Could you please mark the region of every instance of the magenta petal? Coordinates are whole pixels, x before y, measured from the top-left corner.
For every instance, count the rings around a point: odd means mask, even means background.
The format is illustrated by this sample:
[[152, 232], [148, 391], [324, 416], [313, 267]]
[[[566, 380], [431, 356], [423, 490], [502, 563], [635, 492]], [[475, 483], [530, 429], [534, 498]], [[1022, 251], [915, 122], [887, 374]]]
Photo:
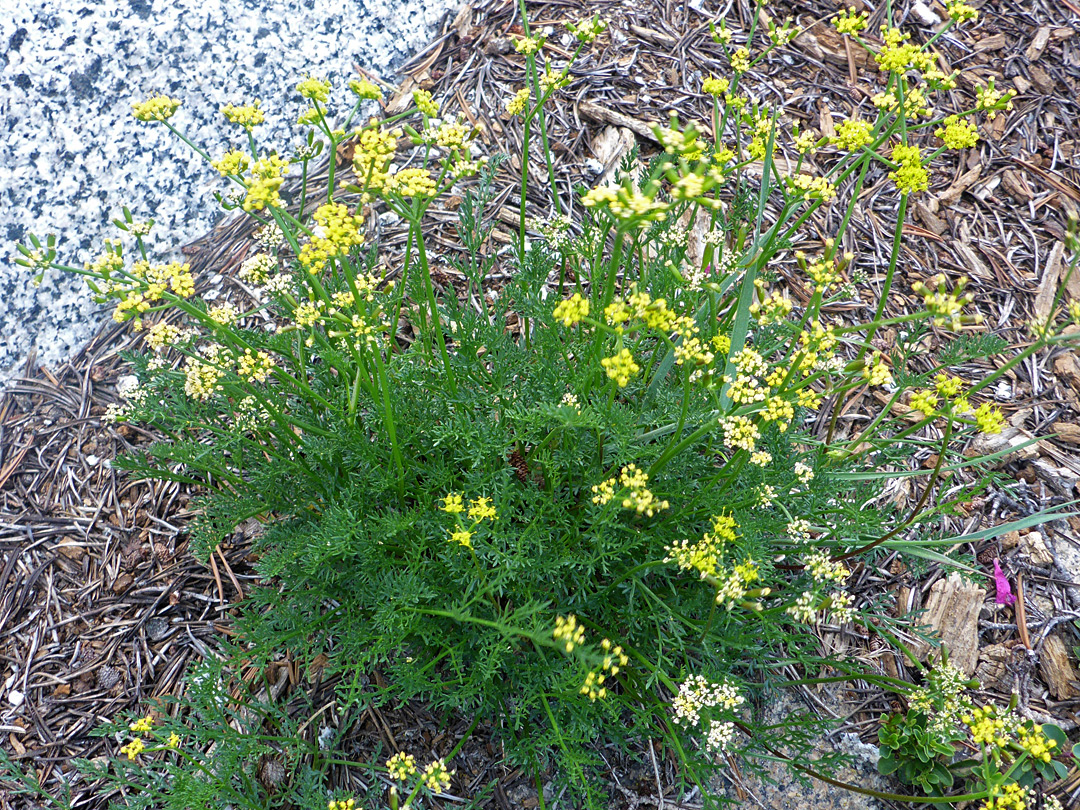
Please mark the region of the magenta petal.
[[997, 605], [1013, 605], [1016, 601], [1016, 597], [1012, 592], [1010, 584], [1000, 565], [999, 560], [995, 559], [993, 562], [994, 568], [994, 575], [996, 590], [996, 597], [995, 601]]

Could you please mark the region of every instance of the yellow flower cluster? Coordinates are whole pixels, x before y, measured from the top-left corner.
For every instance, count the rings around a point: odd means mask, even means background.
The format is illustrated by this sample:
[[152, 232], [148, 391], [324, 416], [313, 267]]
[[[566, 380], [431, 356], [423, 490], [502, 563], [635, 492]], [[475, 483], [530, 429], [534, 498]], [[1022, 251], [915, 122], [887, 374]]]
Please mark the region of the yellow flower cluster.
[[576, 24], [572, 22], [566, 23], [566, 28], [569, 33], [583, 43], [591, 43], [607, 28], [608, 24], [598, 16], [594, 16], [591, 20], [586, 20]]
[[403, 197], [428, 198], [435, 196], [437, 189], [436, 181], [428, 170], [423, 168], [406, 168], [399, 171], [389, 177], [385, 184], [385, 192], [398, 194]]
[[240, 316], [239, 311], [235, 305], [230, 302], [225, 302], [217, 306], [208, 308], [207, 315], [216, 324], [227, 327], [235, 324]]
[[716, 576], [727, 544], [735, 541], [737, 525], [733, 517], [729, 515], [714, 516], [712, 531], [704, 533], [702, 540], [692, 543], [685, 539], [676, 544], [664, 547], [668, 555], [664, 558], [664, 562], [675, 562], [681, 570], [696, 570], [703, 579], [710, 576]]
[[976, 89], [977, 102], [976, 109], [987, 112], [987, 120], [993, 121], [998, 111], [1012, 110], [1013, 106], [1012, 99], [1017, 94], [1015, 90], [1009, 89], [1003, 92], [995, 89], [995, 81], [992, 76], [985, 87], [980, 87]]
[[820, 583], [833, 582], [840, 583], [849, 576], [850, 572], [842, 562], [833, 561], [827, 552], [819, 549], [813, 551], [805, 557], [804, 564], [814, 580]]
[[265, 158], [260, 159], [251, 167], [249, 184], [242, 206], [245, 211], [262, 210], [267, 206], [282, 207], [282, 200], [280, 196], [280, 189], [284, 181], [284, 174], [290, 164], [289, 160], [273, 154]]
[[842, 10], [834, 20], [833, 24], [839, 34], [844, 34], [854, 35], [866, 29], [868, 22], [868, 12], [858, 12], [853, 5], [846, 10]]
[[979, 138], [976, 126], [969, 120], [960, 118], [956, 115], [950, 115], [943, 120], [944, 126], [935, 130], [935, 135], [942, 139], [947, 148], [954, 149], [973, 147], [977, 144]]
[[730, 56], [730, 65], [733, 72], [737, 74], [744, 73], [749, 70], [751, 62], [749, 50], [745, 47], [740, 47], [733, 52]]
[[592, 702], [606, 697], [608, 691], [604, 684], [608, 676], [616, 676], [621, 668], [627, 665], [628, 659], [620, 645], [613, 647], [610, 640], [606, 638], [601, 641], [601, 646], [605, 654], [600, 667], [587, 673], [584, 684], [578, 691]]
[[222, 176], [235, 175], [241, 175], [246, 171], [250, 164], [249, 156], [245, 153], [239, 150], [232, 150], [222, 155], [219, 159], [211, 162], [212, 167], [218, 171]]
[[141, 752], [145, 750], [146, 746], [141, 738], [136, 738], [120, 748], [119, 752], [127, 756], [129, 760], [135, 760]]
[[[370, 126], [359, 131], [353, 158], [354, 173], [360, 185], [371, 191], [377, 191], [383, 188], [389, 176], [387, 172], [389, 164], [396, 150], [398, 141], [402, 136], [402, 130], [398, 128], [385, 130], [377, 126]], [[363, 200], [367, 202], [371, 197], [365, 193]]]
[[730, 85], [730, 81], [725, 78], [710, 77], [703, 80], [702, 87], [702, 91], [707, 94], [719, 97], [728, 92]]
[[429, 117], [436, 117], [439, 113], [438, 105], [434, 101], [430, 91], [422, 89], [415, 89], [412, 94], [414, 102], [421, 113]]
[[133, 114], [136, 119], [142, 121], [165, 121], [172, 117], [181, 105], [181, 101], [164, 95], [152, 97], [144, 101], [133, 104]]
[[298, 260], [312, 274], [321, 272], [332, 259], [347, 254], [352, 247], [362, 244], [365, 238], [360, 230], [363, 225], [362, 217], [350, 214], [348, 207], [344, 204], [331, 202], [319, 206], [314, 213], [313, 217], [317, 225], [313, 230], [313, 236], [301, 249]]
[[183, 334], [182, 330], [178, 327], [165, 321], [161, 321], [151, 326], [147, 332], [146, 341], [150, 348], [157, 351], [170, 346], [178, 340]]
[[894, 384], [894, 380], [889, 367], [884, 360], [881, 351], [875, 351], [865, 363], [862, 370], [862, 375], [871, 387], [886, 386], [890, 386]]
[[380, 100], [384, 97], [380, 88], [372, 82], [363, 79], [361, 80], [350, 80], [348, 84], [349, 90], [355, 94], [359, 99]]
[[973, 6], [969, 5], [961, 0], [945, 0], [947, 15], [956, 23], [974, 20], [978, 18], [978, 12]]
[[894, 147], [891, 160], [898, 165], [898, 168], [888, 174], [889, 178], [894, 181], [899, 191], [904, 194], [928, 190], [929, 186], [928, 172], [921, 162], [920, 148], [915, 146], [901, 144]]
[[933, 54], [921, 52], [919, 45], [910, 42], [910, 34], [902, 31], [898, 28], [883, 26], [881, 30], [883, 45], [875, 57], [880, 71], [887, 72], [904, 73], [912, 69], [922, 69], [934, 58]]
[[566, 653], [572, 653], [576, 646], [584, 645], [585, 636], [584, 629], [579, 625], [575, 616], [571, 613], [568, 617], [557, 616], [553, 636], [555, 640], [561, 642], [561, 645]]
[[328, 804], [328, 810], [355, 810], [355, 798], [350, 798], [346, 800], [331, 800]]
[[760, 432], [756, 424], [750, 419], [743, 415], [721, 416], [720, 423], [724, 436], [724, 445], [729, 448], [745, 450], [752, 453], [756, 447], [756, 442], [760, 437]]
[[224, 389], [220, 382], [226, 372], [214, 364], [218, 357], [217, 347], [211, 347], [204, 352], [205, 360], [190, 355], [186, 360], [184, 368], [185, 374], [185, 393], [192, 398], [205, 401], [216, 392]]
[[442, 122], [435, 131], [435, 142], [437, 146], [454, 151], [459, 151], [465, 148], [475, 136], [477, 130], [456, 118]]
[[440, 758], [427, 765], [422, 775], [422, 780], [431, 792], [444, 792], [449, 789], [451, 782], [452, 771], [448, 770], [443, 759]]
[[150, 733], [153, 727], [153, 718], [150, 714], [140, 719], [129, 724], [129, 730], [138, 734], [146, 734]]
[[598, 187], [587, 192], [581, 200], [586, 208], [604, 207], [617, 219], [625, 221], [636, 220], [643, 224], [655, 221], [663, 221], [671, 205], [654, 200], [657, 188], [654, 184], [642, 191], [629, 183], [619, 186]]
[[385, 766], [390, 777], [397, 781], [405, 781], [411, 776], [417, 774], [417, 769], [414, 755], [398, 752], [386, 761]]
[[615, 497], [617, 483], [620, 491], [628, 491], [620, 503], [624, 509], [633, 509], [652, 518], [658, 511], [669, 508], [669, 502], [656, 499], [652, 492], [647, 488], [648, 476], [644, 470], [640, 470], [635, 464], [630, 464], [623, 468], [618, 477], [613, 477], [591, 488], [594, 495], [592, 502], [599, 505], [605, 505]]
[[[751, 315], [757, 319], [758, 324], [764, 326], [785, 321], [792, 311], [793, 307], [792, 301], [778, 292], [773, 292], [761, 301], [753, 303], [750, 308]], [[758, 278], [755, 283], [759, 290], [763, 289], [765, 282]]]
[[626, 387], [629, 383], [630, 378], [637, 375], [641, 368], [635, 361], [631, 352], [624, 347], [613, 356], [602, 358], [601, 364], [609, 378], [615, 381], [619, 387]]
[[975, 744], [980, 746], [991, 745], [1001, 749], [1009, 745], [1009, 738], [1019, 725], [1015, 717], [999, 715], [995, 706], [991, 704], [984, 707], [974, 709], [968, 714], [961, 716], [961, 720], [969, 729]]
[[1030, 728], [1026, 723], [1017, 729], [1017, 742], [1032, 758], [1047, 763], [1051, 762], [1053, 749], [1057, 747], [1057, 741], [1046, 736], [1040, 724], [1032, 724]]
[[486, 497], [481, 497], [470, 500], [470, 506], [468, 512], [468, 517], [472, 520], [479, 522], [485, 519], [489, 519], [493, 521], [497, 519], [496, 511], [490, 498]]
[[831, 143], [851, 152], [858, 151], [873, 141], [873, 127], [872, 123], [856, 117], [841, 121], [835, 128], [836, 135], [830, 139]]
[[256, 99], [249, 105], [236, 105], [228, 104], [221, 108], [221, 113], [232, 123], [238, 124], [249, 132], [256, 126], [263, 123], [265, 119], [264, 113], [260, 108], [261, 100]]
[[237, 371], [238, 375], [250, 382], [264, 382], [269, 376], [275, 365], [274, 359], [264, 351], [254, 352], [250, 349], [245, 349], [244, 354], [238, 358]]
[[590, 301], [576, 292], [573, 296], [558, 303], [553, 310], [553, 317], [558, 321], [562, 322], [565, 327], [572, 327], [588, 316], [590, 309]]
[[1027, 810], [1030, 793], [1029, 789], [1014, 782], [993, 789], [994, 795], [990, 796], [981, 806], [981, 810]]
[[245, 259], [238, 272], [238, 276], [241, 280], [256, 286], [263, 286], [277, 269], [277, 262], [271, 255], [263, 253], [259, 253]]
[[517, 91], [507, 102], [506, 109], [508, 114], [512, 116], [523, 115], [527, 109], [531, 96], [531, 92], [529, 88], [525, 87]]
[[922, 296], [924, 305], [936, 326], [946, 326], [954, 331], [960, 331], [964, 323], [979, 323], [983, 320], [981, 314], [970, 316], [962, 315], [963, 306], [974, 301], [974, 293], [962, 293], [968, 282], [967, 277], [961, 277], [951, 293], [946, 288], [946, 275], [938, 274], [930, 279], [928, 285], [918, 281], [912, 284], [913, 291]]
[[331, 87], [331, 83], [329, 81], [309, 76], [307, 76], [298, 83], [296, 87], [297, 91], [303, 98], [325, 104], [328, 100]]
[[513, 41], [513, 46], [516, 52], [520, 54], [530, 55], [535, 53], [543, 47], [545, 41], [545, 37], [520, 37], [514, 36]]
[[997, 408], [987, 403], [983, 403], [975, 409], [974, 414], [977, 428], [981, 433], [988, 434], [1000, 434], [1006, 424], [1002, 412]]
[[439, 508], [443, 511], [450, 514], [461, 514], [464, 510], [463, 498], [461, 494], [457, 493], [449, 493], [443, 500], [443, 505]]
[[833, 199], [836, 195], [836, 190], [833, 184], [824, 177], [819, 176], [815, 177], [804, 173], [786, 176], [784, 178], [792, 194], [805, 200], [820, 199], [826, 201]]

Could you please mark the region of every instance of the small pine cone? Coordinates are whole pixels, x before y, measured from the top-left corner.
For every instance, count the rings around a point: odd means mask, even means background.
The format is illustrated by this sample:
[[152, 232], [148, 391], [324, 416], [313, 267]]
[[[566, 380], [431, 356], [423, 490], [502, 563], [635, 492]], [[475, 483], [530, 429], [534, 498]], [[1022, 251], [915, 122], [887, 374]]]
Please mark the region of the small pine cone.
[[170, 562], [172, 558], [173, 554], [166, 544], [159, 541], [154, 543], [153, 548], [156, 558], [163, 564]]
[[508, 460], [510, 465], [515, 469], [518, 478], [521, 483], [525, 483], [528, 481], [529, 469], [524, 457], [519, 451], [515, 450], [510, 455]]
[[109, 665], [105, 665], [98, 669], [96, 678], [98, 688], [108, 691], [117, 685], [120, 680], [120, 673], [118, 669]]
[[264, 755], [261, 759], [258, 772], [258, 778], [261, 784], [271, 793], [276, 791], [285, 779], [286, 775], [286, 770], [281, 760], [275, 757]]

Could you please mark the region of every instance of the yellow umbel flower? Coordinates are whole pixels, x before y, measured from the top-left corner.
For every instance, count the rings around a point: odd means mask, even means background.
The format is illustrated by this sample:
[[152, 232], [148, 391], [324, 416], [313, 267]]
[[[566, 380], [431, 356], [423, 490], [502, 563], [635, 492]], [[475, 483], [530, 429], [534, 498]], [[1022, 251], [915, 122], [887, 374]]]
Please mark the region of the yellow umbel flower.
[[987, 86], [976, 88], [977, 103], [976, 108], [986, 112], [988, 120], [993, 121], [998, 111], [1009, 110], [1013, 108], [1012, 99], [1017, 94], [1015, 90], [1009, 89], [1003, 92], [995, 89], [995, 78], [989, 77]]
[[222, 155], [222, 157], [215, 161], [211, 161], [212, 167], [218, 171], [222, 176], [235, 175], [240, 175], [244, 173], [250, 164], [249, 156], [244, 152], [237, 150], [232, 150]]
[[328, 80], [307, 76], [298, 83], [296, 87], [297, 92], [304, 98], [324, 104], [328, 101], [331, 84]]
[[937, 414], [940, 401], [939, 397], [935, 392], [928, 390], [916, 390], [910, 395], [909, 405], [913, 410], [921, 412], [926, 417], [931, 417]]
[[750, 69], [750, 51], [745, 47], [740, 47], [731, 54], [730, 61], [731, 68], [733, 72], [739, 74], [744, 73]]
[[873, 141], [872, 124], [859, 118], [851, 118], [841, 122], [835, 127], [836, 135], [829, 141], [841, 148], [852, 152], [860, 150], [864, 146], [869, 144]]
[[310, 273], [317, 273], [323, 270], [329, 261], [343, 255], [347, 255], [350, 249], [363, 243], [364, 237], [360, 230], [363, 225], [362, 217], [350, 214], [348, 207], [340, 203], [325, 203], [317, 208], [313, 216], [316, 226], [313, 230], [313, 237], [301, 249], [298, 260]]
[[977, 427], [980, 432], [986, 434], [1000, 434], [1006, 423], [1001, 410], [987, 403], [982, 403], [974, 412]]
[[245, 349], [244, 354], [239, 358], [237, 372], [239, 376], [250, 382], [263, 382], [268, 378], [275, 366], [275, 361], [267, 352], [261, 351], [254, 352], [250, 349]]
[[181, 101], [164, 95], [152, 97], [144, 101], [133, 104], [133, 114], [136, 119], [142, 121], [166, 121], [173, 116], [181, 105]]
[[471, 539], [473, 535], [472, 531], [461, 529], [451, 531], [449, 541], [470, 549], [472, 548]]
[[590, 310], [590, 303], [588, 299], [582, 297], [579, 293], [575, 293], [571, 298], [559, 302], [553, 310], [553, 317], [558, 321], [562, 322], [565, 327], [572, 327], [588, 315]]
[[596, 15], [590, 20], [586, 20], [576, 24], [571, 22], [566, 23], [566, 28], [569, 33], [583, 43], [591, 43], [608, 27], [608, 23]]
[[605, 208], [617, 219], [623, 220], [640, 219], [642, 225], [648, 222], [664, 220], [671, 205], [653, 199], [659, 188], [653, 183], [643, 191], [627, 183], [626, 185], [593, 188], [582, 197], [582, 204], [588, 208], [600, 207]]
[[929, 190], [929, 179], [927, 170], [921, 163], [920, 147], [900, 144], [893, 148], [892, 161], [899, 164], [897, 169], [889, 173], [889, 178], [893, 180], [900, 192], [904, 194]]
[[703, 81], [702, 88], [702, 92], [718, 97], [729, 91], [730, 83], [728, 79], [724, 78], [709, 77]]
[[508, 114], [513, 116], [518, 115], [524, 115], [531, 97], [531, 92], [528, 87], [518, 90], [507, 102], [506, 109]]
[[417, 89], [412, 92], [414, 102], [421, 113], [429, 117], [436, 117], [439, 113], [438, 105], [434, 101], [430, 92], [423, 89]]
[[426, 766], [421, 779], [431, 792], [444, 792], [450, 788], [452, 771], [448, 770], [443, 759], [438, 759]]
[[267, 206], [282, 207], [282, 200], [279, 193], [284, 181], [284, 175], [290, 163], [289, 159], [281, 158], [276, 155], [271, 155], [255, 162], [251, 169], [249, 185], [242, 206], [245, 211], [261, 210]]
[[974, 147], [977, 143], [979, 138], [976, 126], [969, 119], [962, 119], [955, 115], [950, 115], [943, 120], [944, 126], [935, 130], [935, 135], [943, 140], [946, 147], [952, 149], [958, 149], [968, 147]]
[[407, 754], [403, 752], [399, 752], [386, 761], [385, 765], [390, 777], [398, 781], [405, 781], [411, 776], [417, 773], [416, 765], [414, 756]]
[[382, 100], [383, 94], [380, 88], [372, 82], [365, 80], [350, 80], [348, 84], [349, 90], [361, 99], [378, 100]]
[[120, 753], [126, 755], [130, 761], [135, 760], [140, 753], [145, 750], [145, 744], [141, 738], [135, 738], [127, 744], [119, 749]]
[[496, 520], [497, 516], [496, 511], [489, 497], [481, 497], [471, 500], [468, 512], [469, 519], [478, 522], [485, 519]]
[[834, 26], [839, 33], [853, 35], [859, 33], [867, 27], [868, 21], [868, 12], [858, 12], [853, 5], [846, 10], [840, 12], [833, 22]]
[[609, 378], [615, 381], [619, 387], [626, 387], [631, 377], [637, 374], [641, 370], [628, 349], [623, 348], [616, 355], [602, 359], [601, 364]]
[[461, 514], [464, 510], [463, 499], [461, 494], [455, 493], [448, 493], [443, 500], [443, 504], [439, 509], [450, 514]]
[[386, 183], [386, 191], [398, 194], [403, 197], [426, 198], [434, 197], [437, 190], [436, 180], [427, 169], [419, 168], [406, 168], [399, 171], [388, 179]]
[[946, 0], [946, 8], [948, 16], [956, 23], [974, 20], [978, 18], [978, 11], [972, 6], [959, 0]]
[[153, 718], [150, 714], [140, 719], [129, 724], [129, 730], [138, 734], [148, 734], [152, 730], [153, 724]]
[[516, 52], [521, 54], [528, 55], [534, 54], [542, 48], [545, 41], [545, 37], [521, 37], [513, 36], [513, 46]]
[[576, 616], [571, 614], [566, 617], [557, 616], [553, 636], [556, 641], [562, 642], [561, 645], [566, 653], [570, 653], [578, 646], [584, 644], [585, 637], [584, 628], [578, 625]]
[[265, 120], [264, 112], [260, 109], [261, 100], [256, 99], [249, 105], [236, 105], [228, 104], [221, 108], [221, 113], [232, 123], [238, 124], [249, 132], [257, 125], [262, 124]]

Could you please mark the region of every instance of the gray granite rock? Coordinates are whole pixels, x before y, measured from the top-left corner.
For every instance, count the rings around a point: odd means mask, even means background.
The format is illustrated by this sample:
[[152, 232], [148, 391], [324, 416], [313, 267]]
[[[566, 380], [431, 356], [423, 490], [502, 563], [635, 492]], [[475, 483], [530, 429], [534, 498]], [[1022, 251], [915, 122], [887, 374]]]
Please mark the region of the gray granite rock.
[[89, 300], [82, 281], [52, 271], [37, 290], [29, 284], [30, 273], [10, 262], [27, 233], [56, 234], [61, 258], [76, 264], [98, 252], [103, 238], [120, 235], [109, 223], [126, 204], [137, 219], [156, 219], [152, 241], [162, 260], [176, 257], [177, 247], [206, 233], [221, 213], [211, 194], [225, 188], [216, 172], [161, 126], [138, 123], [131, 115], [131, 103], [161, 93], [184, 101], [173, 123], [214, 155], [242, 142], [242, 130], [226, 123], [218, 111], [223, 104], [262, 99], [268, 122], [255, 130], [260, 143], [284, 153], [299, 143], [300, 133], [292, 124], [302, 107], [293, 87], [305, 72], [331, 79], [341, 90], [356, 64], [389, 80], [395, 68], [430, 41], [440, 21], [461, 0], [359, 0], [353, 3], [307, 0], [0, 0], [0, 114], [5, 134], [0, 147], [0, 385], [19, 371], [32, 347], [43, 365], [57, 364], [83, 344], [108, 315]]

